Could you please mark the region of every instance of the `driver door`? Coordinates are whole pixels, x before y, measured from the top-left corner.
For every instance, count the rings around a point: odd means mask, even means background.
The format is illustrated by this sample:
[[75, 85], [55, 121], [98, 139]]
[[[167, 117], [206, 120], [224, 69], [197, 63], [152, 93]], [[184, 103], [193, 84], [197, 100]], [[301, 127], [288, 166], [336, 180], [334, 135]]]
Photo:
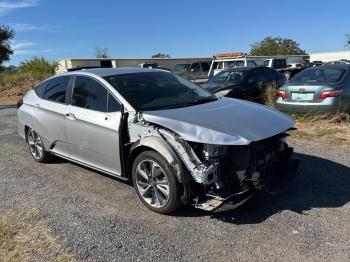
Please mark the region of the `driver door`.
[[119, 136], [118, 132], [120, 123], [122, 106], [109, 92], [107, 88], [93, 78], [85, 76], [76, 76], [74, 82], [72, 89], [71, 103], [68, 106], [65, 117], [67, 139], [72, 158], [80, 162], [90, 165], [94, 167], [117, 175], [121, 175], [121, 170], [119, 146]]

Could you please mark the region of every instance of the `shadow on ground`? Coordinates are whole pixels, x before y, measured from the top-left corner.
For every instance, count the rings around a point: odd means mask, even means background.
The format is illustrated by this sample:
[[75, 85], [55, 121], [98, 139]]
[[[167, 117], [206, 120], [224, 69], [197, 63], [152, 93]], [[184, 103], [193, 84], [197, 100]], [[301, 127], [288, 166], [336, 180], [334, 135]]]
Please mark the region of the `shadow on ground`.
[[[287, 192], [277, 196], [259, 195], [256, 196], [243, 206], [237, 209], [229, 211], [225, 211], [211, 214], [211, 218], [216, 219], [235, 224], [254, 224], [263, 222], [271, 216], [284, 210], [289, 210], [300, 214], [307, 215], [303, 213], [314, 208], [333, 208], [340, 207], [346, 204], [350, 201], [350, 168], [341, 164], [325, 159], [313, 156], [301, 154], [295, 154], [301, 161], [298, 176]], [[208, 213], [197, 210], [186, 208], [176, 213], [177, 216], [199, 216], [208, 215]]]

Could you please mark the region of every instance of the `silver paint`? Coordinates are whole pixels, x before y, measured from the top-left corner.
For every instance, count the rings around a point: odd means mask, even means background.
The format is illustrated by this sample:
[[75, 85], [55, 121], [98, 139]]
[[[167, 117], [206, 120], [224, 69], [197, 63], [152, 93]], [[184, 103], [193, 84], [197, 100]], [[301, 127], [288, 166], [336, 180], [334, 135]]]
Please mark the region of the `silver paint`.
[[285, 131], [293, 126], [294, 121], [286, 115], [278, 111], [265, 106], [254, 103], [236, 99], [227, 98], [223, 98], [217, 101], [200, 105], [168, 110], [150, 111], [143, 112], [143, 118], [147, 121], [167, 128], [179, 134], [184, 140], [208, 144], [233, 145], [246, 145], [252, 142], [257, 141], [276, 135]]

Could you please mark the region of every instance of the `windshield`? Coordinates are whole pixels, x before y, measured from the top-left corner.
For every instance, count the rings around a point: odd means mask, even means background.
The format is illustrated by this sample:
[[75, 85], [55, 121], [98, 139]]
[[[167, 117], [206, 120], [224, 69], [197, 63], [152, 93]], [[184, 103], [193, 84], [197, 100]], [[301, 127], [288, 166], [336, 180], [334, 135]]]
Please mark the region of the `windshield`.
[[180, 72], [184, 71], [188, 71], [191, 64], [178, 64], [174, 67], [173, 71]]
[[296, 75], [291, 81], [292, 82], [336, 82], [340, 80], [344, 74], [345, 70], [344, 69], [336, 68], [313, 68], [311, 69], [305, 70]]
[[151, 72], [147, 73], [142, 73], [120, 74], [107, 76], [103, 78], [110, 83], [136, 110], [157, 110], [189, 106], [197, 104], [211, 102], [217, 100], [215, 96], [193, 83], [173, 74], [164, 72]]
[[223, 71], [219, 73], [212, 78], [210, 80], [211, 83], [226, 83], [239, 84], [243, 82], [245, 78], [248, 73], [248, 70], [229, 70], [227, 71]]

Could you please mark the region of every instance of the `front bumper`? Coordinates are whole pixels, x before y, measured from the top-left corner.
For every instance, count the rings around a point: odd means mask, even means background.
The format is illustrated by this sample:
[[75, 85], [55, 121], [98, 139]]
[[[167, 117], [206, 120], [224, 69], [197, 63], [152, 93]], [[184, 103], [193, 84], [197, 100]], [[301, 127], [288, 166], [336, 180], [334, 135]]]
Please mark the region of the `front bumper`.
[[195, 205], [195, 207], [203, 210], [210, 211], [225, 211], [234, 209], [242, 205], [252, 197], [255, 193], [259, 192], [266, 192], [270, 194], [275, 195], [285, 192], [290, 186], [297, 174], [298, 169], [299, 165], [299, 160], [291, 157], [293, 151], [290, 147], [284, 154], [278, 162], [270, 166], [264, 172], [269, 176], [256, 182], [252, 182], [247, 189], [243, 190], [240, 192], [229, 194], [224, 196], [207, 194], [207, 200]]

